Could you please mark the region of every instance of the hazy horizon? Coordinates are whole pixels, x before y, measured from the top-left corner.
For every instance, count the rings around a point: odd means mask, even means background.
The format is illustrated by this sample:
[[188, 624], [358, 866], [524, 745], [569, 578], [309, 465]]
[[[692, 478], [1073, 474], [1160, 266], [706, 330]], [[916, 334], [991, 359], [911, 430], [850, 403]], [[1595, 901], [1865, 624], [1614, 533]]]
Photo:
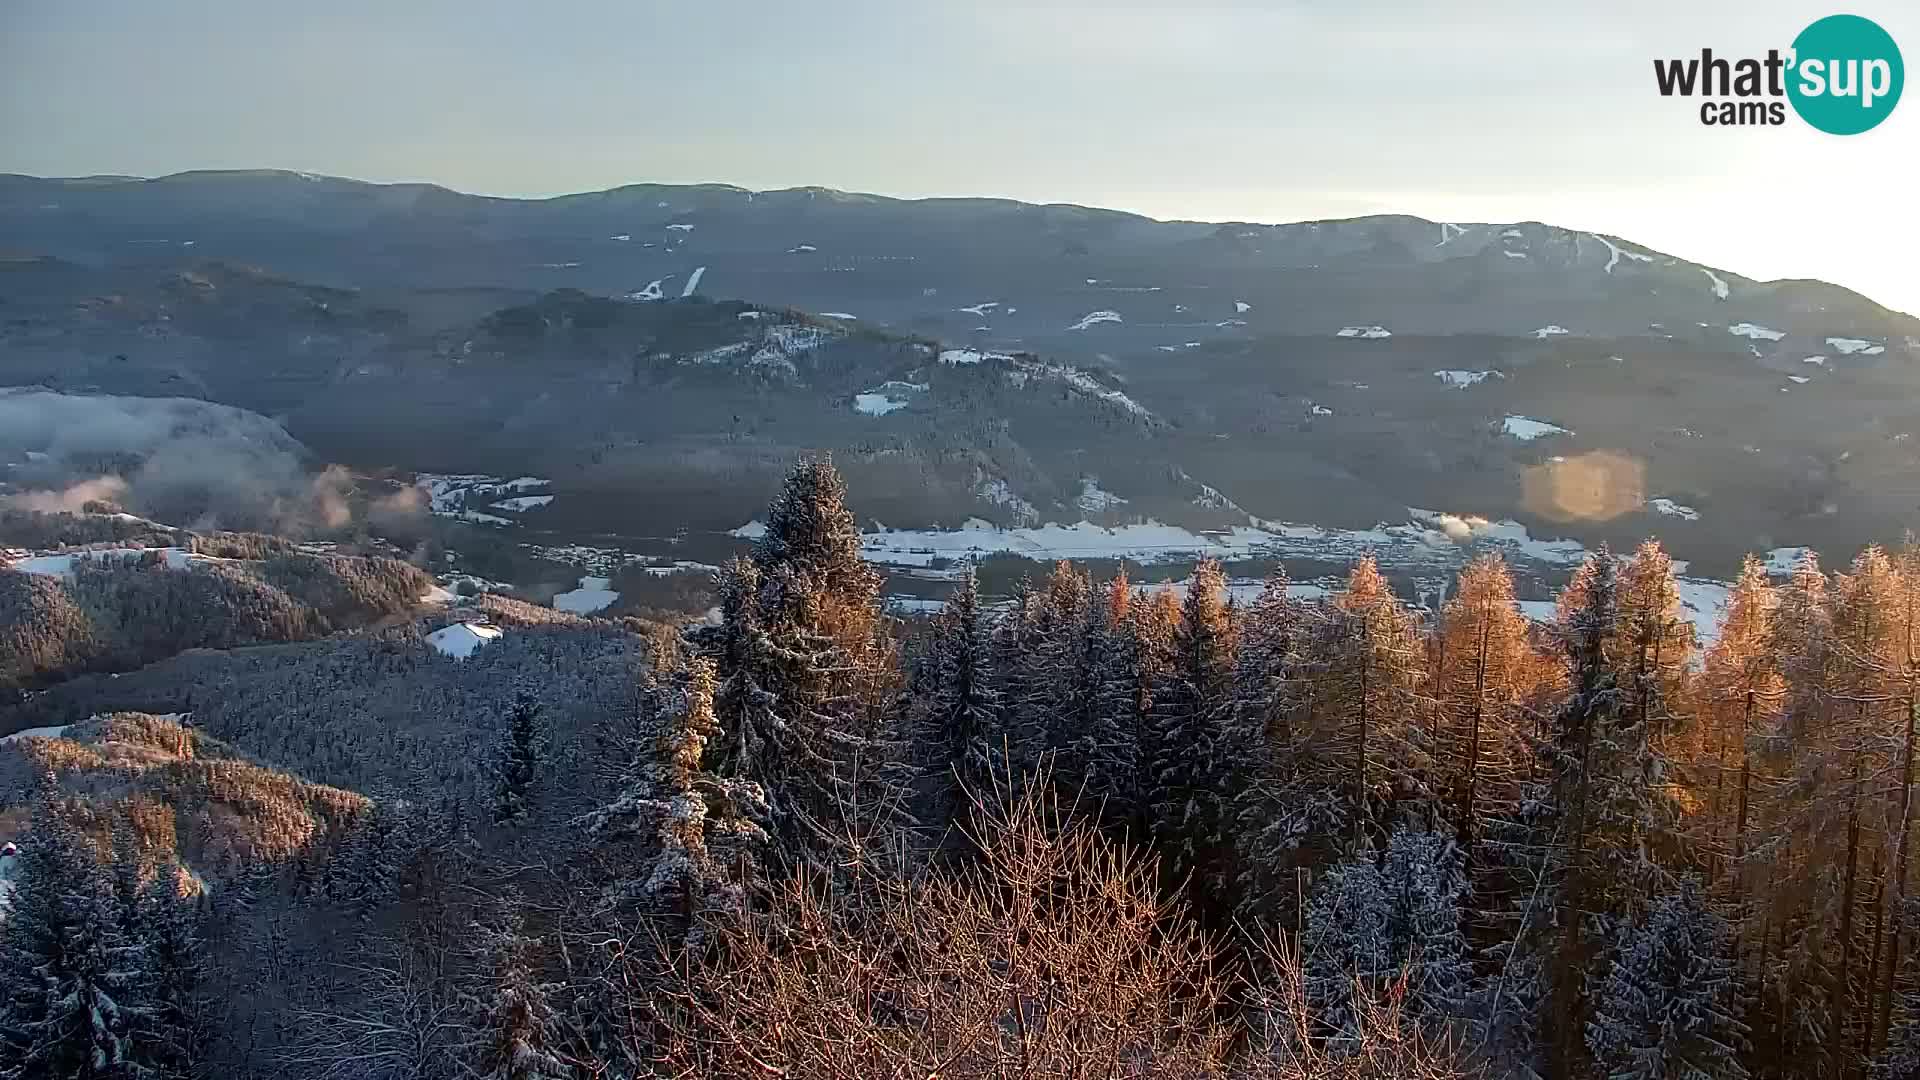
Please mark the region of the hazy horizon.
[[[1611, 235], [1758, 280], [1811, 277], [1846, 286], [1892, 308], [1920, 313], [1920, 278], [1908, 266], [1920, 234], [1907, 189], [1920, 170], [1920, 104], [1906, 103], [1872, 133], [1824, 136], [1790, 116], [1785, 127], [1704, 128], [1693, 101], [1658, 96], [1651, 60], [1692, 54], [1763, 55], [1830, 10], [1776, 0], [1679, 6], [1640, 0], [1598, 10], [1481, 3], [1438, 12], [1397, 0], [1359, 11], [1314, 5], [983, 4], [949, 7], [852, 1], [800, 10], [756, 0], [726, 7], [580, 0], [523, 20], [512, 5], [429, 1], [403, 7], [348, 0], [320, 12], [282, 4], [207, 0], [185, 9], [111, 0], [86, 7], [20, 0], [0, 13], [0, 169], [39, 175], [162, 175], [195, 169], [282, 168], [386, 182], [421, 181], [479, 194], [535, 198], [636, 183], [728, 183], [754, 191], [811, 185], [900, 197], [989, 197], [1112, 208], [1170, 220], [1278, 222], [1397, 213], [1444, 221], [1536, 221]], [[1849, 7], [1878, 21], [1913, 54], [1920, 14], [1885, 2]]]

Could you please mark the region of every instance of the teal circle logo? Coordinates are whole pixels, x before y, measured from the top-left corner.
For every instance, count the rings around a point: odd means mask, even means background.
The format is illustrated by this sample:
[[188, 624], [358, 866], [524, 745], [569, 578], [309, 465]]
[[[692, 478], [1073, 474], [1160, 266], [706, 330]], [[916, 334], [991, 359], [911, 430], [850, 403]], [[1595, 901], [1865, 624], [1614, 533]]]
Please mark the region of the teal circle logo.
[[1891, 36], [1876, 23], [1864, 17], [1843, 14], [1825, 17], [1809, 25], [1794, 39], [1792, 69], [1787, 90], [1792, 106], [1805, 122], [1826, 133], [1840, 135], [1860, 134], [1874, 128], [1892, 112], [1900, 97], [1904, 82], [1903, 58]]

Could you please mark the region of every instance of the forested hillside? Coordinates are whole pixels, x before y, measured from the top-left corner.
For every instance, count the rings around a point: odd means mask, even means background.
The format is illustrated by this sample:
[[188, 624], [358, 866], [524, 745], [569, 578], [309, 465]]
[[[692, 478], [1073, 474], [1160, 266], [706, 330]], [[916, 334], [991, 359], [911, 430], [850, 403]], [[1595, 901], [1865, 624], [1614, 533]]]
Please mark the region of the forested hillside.
[[[1835, 573], [1809, 555], [1782, 581], [1748, 560], [1718, 639], [1701, 649], [1659, 544], [1589, 556], [1543, 625], [1527, 621], [1498, 557], [1472, 562], [1437, 612], [1410, 610], [1368, 558], [1324, 601], [1290, 597], [1284, 575], [1236, 603], [1217, 564], [1200, 562], [1184, 588], [1141, 588], [1064, 564], [993, 605], [969, 577], [932, 619], [889, 619], [833, 466], [802, 462], [767, 511], [762, 539], [720, 573], [718, 623], [652, 641], [608, 621], [518, 627], [463, 661], [434, 653], [405, 625], [327, 642], [179, 657], [145, 674], [55, 691], [0, 718], [59, 726], [64, 711], [187, 712], [191, 717], [117, 716], [0, 745], [0, 771], [25, 793], [0, 809], [0, 837], [20, 844], [0, 906], [0, 1076], [303, 1078], [920, 1077], [1578, 1078], [1907, 1077], [1920, 1068], [1920, 982], [1911, 825], [1920, 680], [1920, 550], [1867, 550]], [[260, 572], [319, 618], [366, 601], [349, 584], [286, 566]], [[37, 626], [78, 620], [105, 585], [21, 591]], [[253, 838], [228, 818], [284, 823]]]

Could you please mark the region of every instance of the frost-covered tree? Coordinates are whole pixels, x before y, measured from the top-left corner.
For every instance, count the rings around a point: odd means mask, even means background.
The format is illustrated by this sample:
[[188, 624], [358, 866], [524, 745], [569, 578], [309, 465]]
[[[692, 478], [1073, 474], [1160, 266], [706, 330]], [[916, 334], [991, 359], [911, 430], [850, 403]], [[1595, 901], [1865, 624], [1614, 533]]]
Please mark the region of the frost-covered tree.
[[1228, 737], [1233, 727], [1232, 677], [1235, 660], [1234, 628], [1226, 604], [1224, 576], [1217, 562], [1203, 559], [1194, 569], [1171, 639], [1170, 664], [1154, 688], [1143, 763], [1150, 785], [1154, 836], [1171, 875], [1190, 879], [1198, 911], [1218, 908], [1233, 877], [1232, 830], [1228, 812], [1236, 765], [1229, 755]]
[[1346, 586], [1325, 609], [1308, 642], [1303, 675], [1310, 681], [1307, 747], [1301, 762], [1307, 778], [1337, 799], [1334, 809], [1343, 821], [1336, 850], [1343, 855], [1357, 852], [1366, 843], [1380, 844], [1399, 818], [1423, 819], [1433, 814], [1430, 741], [1417, 727], [1425, 658], [1408, 612], [1393, 593], [1371, 556], [1354, 565]]
[[1738, 1057], [1745, 1045], [1745, 1027], [1736, 1014], [1736, 979], [1729, 926], [1706, 902], [1697, 883], [1689, 880], [1655, 898], [1643, 917], [1624, 927], [1601, 974], [1594, 981], [1592, 1014], [1585, 1026], [1585, 1041], [1602, 1075], [1619, 1080], [1726, 1080], [1747, 1075]]
[[552, 999], [561, 987], [537, 980], [530, 954], [539, 943], [525, 937], [516, 907], [509, 903], [500, 905], [488, 921], [475, 924], [472, 947], [478, 961], [463, 995], [467, 1026], [472, 1033], [465, 1046], [465, 1062], [472, 1075], [483, 1080], [558, 1080], [575, 1075], [557, 1051], [561, 1041], [559, 1016]]
[[602, 838], [631, 840], [636, 846], [634, 870], [615, 885], [614, 901], [636, 904], [643, 912], [679, 916], [685, 921], [702, 912], [744, 910], [759, 887], [771, 813], [760, 787], [750, 780], [716, 775], [705, 764], [705, 750], [718, 731], [713, 709], [714, 677], [711, 663], [695, 658], [672, 685], [654, 688], [643, 705], [641, 754], [631, 767], [627, 787], [613, 802], [585, 817], [584, 825]]
[[1314, 811], [1330, 801], [1304, 791], [1301, 774], [1303, 685], [1294, 681], [1308, 616], [1302, 604], [1288, 594], [1289, 580], [1282, 566], [1269, 575], [1258, 597], [1242, 612], [1238, 629], [1238, 652], [1233, 681], [1232, 724], [1228, 738], [1229, 752], [1240, 764], [1238, 782], [1230, 794], [1234, 841], [1237, 847], [1239, 916], [1250, 931], [1262, 926], [1293, 926], [1295, 921], [1281, 916], [1296, 905], [1295, 871], [1300, 868], [1300, 845], [1314, 827]]
[[1436, 751], [1439, 779], [1451, 806], [1450, 817], [1470, 857], [1487, 820], [1510, 815], [1525, 771], [1526, 738], [1532, 723], [1525, 706], [1538, 674], [1527, 641], [1527, 624], [1515, 606], [1511, 576], [1498, 554], [1474, 560], [1460, 575], [1458, 589], [1442, 610], [1432, 641], [1430, 691], [1437, 714]]
[[1122, 829], [1137, 828], [1144, 822], [1143, 790], [1140, 761], [1145, 719], [1140, 689], [1147, 683], [1142, 667], [1146, 657], [1128, 580], [1123, 569], [1105, 588], [1090, 622], [1088, 654], [1090, 661], [1090, 717], [1075, 755], [1084, 770], [1083, 796], [1108, 824]]
[[1367, 851], [1326, 871], [1316, 883], [1307, 905], [1301, 949], [1309, 996], [1335, 1043], [1358, 1036], [1362, 1020], [1358, 995], [1388, 993], [1399, 1003], [1403, 1020], [1432, 1034], [1443, 1034], [1465, 1015], [1471, 983], [1469, 952], [1462, 924], [1467, 885], [1461, 852], [1450, 835], [1406, 828], [1393, 833], [1383, 856]]
[[982, 622], [976, 576], [970, 567], [935, 621], [918, 679], [920, 698], [912, 704], [915, 740], [937, 792], [933, 820], [922, 820], [925, 825], [965, 827], [968, 809], [976, 799], [990, 799], [997, 788], [1010, 782], [1006, 759], [1010, 736], [1003, 717], [986, 630]]
[[531, 796], [539, 775], [545, 742], [541, 731], [540, 706], [531, 695], [523, 692], [517, 696], [506, 717], [494, 755], [495, 792], [492, 811], [494, 823], [503, 825], [521, 822], [529, 813]]
[[150, 1018], [151, 973], [145, 946], [124, 933], [111, 882], [87, 839], [49, 802], [36, 809], [37, 828], [22, 850], [13, 903], [0, 932], [0, 1077], [86, 1080], [136, 1077], [155, 1068], [152, 1046], [143, 1046], [135, 1034]]

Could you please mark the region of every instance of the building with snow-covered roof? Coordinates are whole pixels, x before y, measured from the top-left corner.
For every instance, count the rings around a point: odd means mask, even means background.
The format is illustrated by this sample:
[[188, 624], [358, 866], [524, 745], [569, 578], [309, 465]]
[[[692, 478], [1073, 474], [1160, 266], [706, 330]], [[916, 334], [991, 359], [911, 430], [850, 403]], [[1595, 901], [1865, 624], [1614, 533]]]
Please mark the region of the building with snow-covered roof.
[[459, 622], [442, 628], [428, 635], [426, 641], [430, 646], [444, 655], [462, 659], [469, 657], [479, 647], [502, 636], [503, 632], [499, 628], [479, 623]]

